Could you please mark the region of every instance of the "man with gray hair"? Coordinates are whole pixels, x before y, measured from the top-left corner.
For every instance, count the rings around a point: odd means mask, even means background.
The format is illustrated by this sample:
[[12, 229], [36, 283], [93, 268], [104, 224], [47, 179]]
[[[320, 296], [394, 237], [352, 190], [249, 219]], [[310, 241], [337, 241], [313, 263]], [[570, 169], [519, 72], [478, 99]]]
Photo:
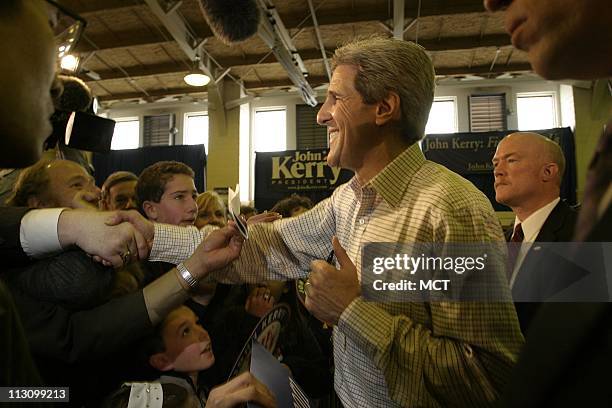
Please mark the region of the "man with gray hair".
[[[212, 276], [223, 281], [245, 281], [282, 280], [308, 277], [306, 284], [306, 307], [320, 320], [334, 326], [335, 388], [345, 407], [446, 406], [478, 406], [491, 404], [503, 387], [523, 342], [512, 303], [460, 302], [409, 302], [399, 303], [366, 301], [361, 294], [363, 244], [375, 242], [412, 243], [473, 243], [504, 242], [501, 227], [487, 198], [469, 182], [442, 166], [426, 160], [417, 143], [423, 136], [434, 93], [434, 74], [432, 62], [423, 48], [413, 43], [388, 38], [376, 37], [351, 42], [335, 51], [333, 74], [325, 102], [318, 113], [318, 123], [328, 127], [329, 143], [328, 164], [354, 170], [355, 177], [335, 190], [332, 196], [298, 217], [249, 226], [249, 236], [237, 261]], [[154, 241], [150, 259], [177, 263], [188, 256], [202, 236], [194, 229], [155, 225], [143, 226], [144, 220], [131, 219]], [[333, 249], [338, 262], [330, 265], [328, 256]], [[492, 271], [503, 276], [502, 269]]]

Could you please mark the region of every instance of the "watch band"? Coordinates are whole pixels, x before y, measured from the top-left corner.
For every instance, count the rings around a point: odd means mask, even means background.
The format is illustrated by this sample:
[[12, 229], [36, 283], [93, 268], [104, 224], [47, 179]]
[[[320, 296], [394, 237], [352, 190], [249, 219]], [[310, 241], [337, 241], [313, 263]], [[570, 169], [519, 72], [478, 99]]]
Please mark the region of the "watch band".
[[181, 277], [190, 288], [194, 288], [198, 283], [198, 281], [188, 270], [183, 263], [179, 263], [176, 267]]

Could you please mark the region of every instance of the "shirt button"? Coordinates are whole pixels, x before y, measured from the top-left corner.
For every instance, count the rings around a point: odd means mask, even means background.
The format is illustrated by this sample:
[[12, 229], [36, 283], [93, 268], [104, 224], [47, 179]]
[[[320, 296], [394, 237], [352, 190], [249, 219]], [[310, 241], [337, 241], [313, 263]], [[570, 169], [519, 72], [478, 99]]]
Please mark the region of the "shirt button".
[[364, 218], [360, 218], [359, 220], [359, 224], [361, 225], [365, 224], [365, 222]]

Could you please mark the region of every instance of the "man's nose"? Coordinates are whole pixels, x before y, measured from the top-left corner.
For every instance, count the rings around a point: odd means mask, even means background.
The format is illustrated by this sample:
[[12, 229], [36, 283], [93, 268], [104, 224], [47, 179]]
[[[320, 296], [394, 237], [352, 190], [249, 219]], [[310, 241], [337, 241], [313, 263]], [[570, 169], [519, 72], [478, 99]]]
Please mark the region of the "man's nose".
[[138, 209], [135, 197], [130, 197], [127, 202], [126, 205], [126, 210], [133, 209]]
[[88, 191], [94, 194], [97, 198], [99, 200], [101, 195], [101, 191], [99, 187], [92, 183], [89, 188]]
[[317, 114], [317, 123], [324, 126], [325, 125], [330, 121], [332, 116], [331, 115], [327, 106], [327, 102], [322, 105]]
[[502, 164], [500, 163], [498, 163], [498, 164], [494, 166], [494, 172], [493, 170], [494, 177], [498, 177], [503, 175], [505, 172], [505, 170]]

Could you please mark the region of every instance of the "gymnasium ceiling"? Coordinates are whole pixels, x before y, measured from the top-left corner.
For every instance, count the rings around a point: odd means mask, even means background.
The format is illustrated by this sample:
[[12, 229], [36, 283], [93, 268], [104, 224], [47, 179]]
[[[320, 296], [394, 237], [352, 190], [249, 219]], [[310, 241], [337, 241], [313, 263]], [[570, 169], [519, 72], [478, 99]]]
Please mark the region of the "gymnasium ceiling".
[[[88, 24], [76, 50], [81, 59], [79, 76], [88, 83], [97, 97], [107, 106], [119, 101], [154, 101], [195, 97], [206, 98], [206, 88], [189, 87], [182, 79], [193, 68], [193, 62], [152, 8], [151, 1], [156, 1], [172, 9], [173, 18], [178, 17], [193, 36], [192, 44], [200, 47], [203, 60], [215, 79], [221, 76], [241, 83], [247, 93], [255, 95], [270, 89], [295, 89], [286, 71], [260, 36], [256, 35], [243, 42], [229, 46], [214, 37], [201, 11], [198, 0], [65, 0], [63, 4], [86, 19]], [[508, 35], [504, 33], [502, 13], [486, 13], [480, 0], [311, 0], [318, 24], [313, 23], [309, 0], [259, 0], [274, 6], [308, 72], [306, 80], [314, 90], [328, 82], [322, 51], [329, 57], [337, 46], [355, 36], [377, 34], [392, 36], [394, 28], [399, 28], [405, 40], [417, 41], [428, 50], [434, 63], [439, 82], [464, 80], [528, 75], [531, 70], [524, 52], [513, 49]], [[403, 5], [404, 18], [393, 8]]]

